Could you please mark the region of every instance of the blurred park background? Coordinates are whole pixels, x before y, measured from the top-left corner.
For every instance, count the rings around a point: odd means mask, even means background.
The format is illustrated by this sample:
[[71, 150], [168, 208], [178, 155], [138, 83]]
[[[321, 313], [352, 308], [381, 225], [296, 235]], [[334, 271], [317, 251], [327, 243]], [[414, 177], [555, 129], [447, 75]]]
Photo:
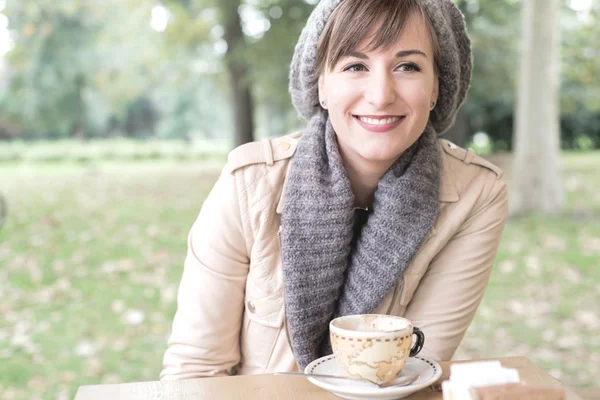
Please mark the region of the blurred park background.
[[[157, 380], [176, 303], [176, 294], [185, 254], [187, 233], [229, 152], [236, 144], [285, 134], [303, 127], [290, 103], [287, 87], [288, 68], [297, 37], [316, 0], [0, 0], [0, 194], [4, 200], [0, 205], [0, 399], [72, 399], [78, 385]], [[459, 145], [471, 147], [505, 169], [513, 214], [506, 227], [491, 281], [480, 309], [455, 358], [460, 359], [523, 355], [590, 398], [600, 383], [600, 174], [600, 0], [455, 0], [464, 13], [473, 42], [475, 63], [471, 95], [447, 137]]]

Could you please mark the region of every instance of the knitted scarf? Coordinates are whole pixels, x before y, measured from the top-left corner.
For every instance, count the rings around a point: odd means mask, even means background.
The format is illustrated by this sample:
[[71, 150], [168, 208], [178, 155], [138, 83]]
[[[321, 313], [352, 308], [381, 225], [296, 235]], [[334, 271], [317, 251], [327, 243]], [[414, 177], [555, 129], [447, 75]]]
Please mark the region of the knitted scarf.
[[354, 197], [339, 150], [335, 133], [326, 113], [319, 113], [312, 118], [302, 136], [290, 167], [283, 208], [281, 239], [286, 318], [292, 349], [299, 367], [303, 369], [313, 360], [331, 352], [328, 334], [328, 323], [337, 316], [371, 313], [402, 276], [434, 223], [438, 212], [440, 177], [440, 157], [435, 130], [429, 124], [421, 136], [397, 161], [380, 180], [375, 191], [371, 214], [353, 247]]

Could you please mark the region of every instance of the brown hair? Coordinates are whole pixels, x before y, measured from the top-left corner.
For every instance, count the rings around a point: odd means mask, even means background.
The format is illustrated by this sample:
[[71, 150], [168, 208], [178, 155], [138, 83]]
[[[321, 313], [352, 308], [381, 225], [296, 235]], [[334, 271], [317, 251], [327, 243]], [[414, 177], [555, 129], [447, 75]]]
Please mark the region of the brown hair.
[[427, 25], [433, 49], [434, 63], [434, 68], [437, 75], [440, 50], [438, 39], [431, 21], [417, 0], [343, 0], [332, 13], [319, 39], [317, 46], [317, 75], [320, 76], [324, 71], [327, 64], [331, 70], [340, 59], [356, 50], [360, 42], [369, 37], [372, 29], [382, 20], [381, 28], [372, 36], [367, 50], [371, 51], [382, 47], [387, 48], [396, 42], [410, 16], [414, 15], [421, 16]]

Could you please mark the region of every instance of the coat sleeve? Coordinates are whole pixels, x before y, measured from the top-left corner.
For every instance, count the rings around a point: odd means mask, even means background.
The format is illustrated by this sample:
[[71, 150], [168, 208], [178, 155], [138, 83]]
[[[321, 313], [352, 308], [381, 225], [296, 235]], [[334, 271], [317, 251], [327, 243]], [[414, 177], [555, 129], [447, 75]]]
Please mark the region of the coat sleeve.
[[425, 357], [442, 361], [450, 360], [455, 352], [472, 320], [481, 301], [489, 278], [508, 213], [508, 200], [507, 189], [503, 181], [498, 178], [486, 199], [463, 224], [460, 229], [434, 258], [419, 284], [405, 312], [405, 316], [425, 333], [425, 344], [421, 354]]
[[178, 307], [173, 321], [172, 330], [163, 361], [163, 369], [160, 375], [161, 380], [183, 379], [210, 376], [226, 375], [228, 369], [237, 365], [240, 360], [240, 334], [243, 315], [245, 286], [249, 265], [249, 259], [242, 227], [241, 215], [236, 186], [235, 177], [226, 167], [204, 203], [197, 219], [191, 229], [188, 239], [188, 249], [177, 297]]

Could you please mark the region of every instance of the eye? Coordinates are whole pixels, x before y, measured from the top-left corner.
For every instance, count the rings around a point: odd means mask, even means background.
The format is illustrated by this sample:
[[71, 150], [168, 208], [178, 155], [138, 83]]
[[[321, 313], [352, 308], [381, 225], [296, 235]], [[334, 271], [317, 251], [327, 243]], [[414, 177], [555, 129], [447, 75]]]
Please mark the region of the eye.
[[415, 64], [413, 63], [404, 63], [399, 66], [398, 69], [404, 72], [420, 72], [421, 70], [421, 68]]
[[366, 68], [364, 65], [360, 64], [352, 64], [345, 67], [344, 67], [343, 71], [357, 72], [361, 72], [366, 70]]

